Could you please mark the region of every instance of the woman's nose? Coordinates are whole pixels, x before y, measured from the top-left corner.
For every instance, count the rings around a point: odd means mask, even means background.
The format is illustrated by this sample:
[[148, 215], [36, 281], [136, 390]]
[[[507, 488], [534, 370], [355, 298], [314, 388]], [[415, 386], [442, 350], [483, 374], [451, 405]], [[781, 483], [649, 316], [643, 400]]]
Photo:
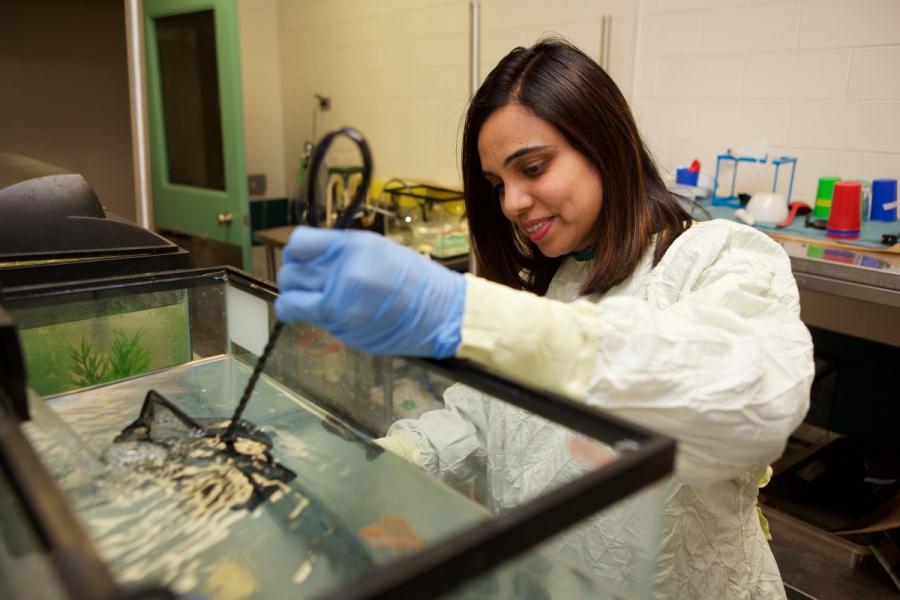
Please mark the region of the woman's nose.
[[502, 200], [502, 209], [505, 215], [511, 219], [531, 207], [533, 200], [527, 189], [520, 185], [506, 184]]

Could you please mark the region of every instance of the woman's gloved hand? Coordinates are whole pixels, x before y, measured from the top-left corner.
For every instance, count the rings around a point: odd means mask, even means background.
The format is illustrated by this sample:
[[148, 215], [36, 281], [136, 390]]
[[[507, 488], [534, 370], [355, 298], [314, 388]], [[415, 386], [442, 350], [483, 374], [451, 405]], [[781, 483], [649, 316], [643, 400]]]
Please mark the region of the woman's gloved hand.
[[463, 276], [379, 235], [369, 232], [298, 227], [292, 234], [283, 254], [283, 264], [278, 273], [280, 296], [275, 303], [275, 312], [278, 319], [286, 322], [303, 321], [322, 328], [352, 347], [371, 353], [444, 358], [453, 356], [459, 344], [467, 280]]

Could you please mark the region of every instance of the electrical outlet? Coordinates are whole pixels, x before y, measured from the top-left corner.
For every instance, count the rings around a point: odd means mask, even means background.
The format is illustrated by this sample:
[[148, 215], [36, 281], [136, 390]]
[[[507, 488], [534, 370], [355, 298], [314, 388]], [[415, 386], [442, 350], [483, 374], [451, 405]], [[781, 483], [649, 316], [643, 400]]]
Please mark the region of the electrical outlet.
[[248, 176], [248, 180], [249, 196], [261, 196], [265, 195], [267, 187], [266, 174], [252, 174]]

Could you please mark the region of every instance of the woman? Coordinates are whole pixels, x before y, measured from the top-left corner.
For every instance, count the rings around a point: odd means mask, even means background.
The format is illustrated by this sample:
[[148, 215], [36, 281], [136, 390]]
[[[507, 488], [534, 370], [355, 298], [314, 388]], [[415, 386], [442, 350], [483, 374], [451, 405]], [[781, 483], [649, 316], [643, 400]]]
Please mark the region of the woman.
[[[463, 177], [468, 215], [481, 277], [458, 275], [374, 235], [301, 229], [292, 236], [279, 277], [282, 294], [275, 306], [279, 319], [312, 321], [361, 350], [378, 353], [467, 358], [631, 419], [678, 439], [675, 477], [665, 484], [662, 534], [654, 575], [656, 596], [670, 598], [784, 598], [783, 585], [756, 512], [757, 486], [806, 412], [813, 371], [811, 339], [799, 316], [798, 294], [787, 257], [777, 244], [753, 229], [725, 221], [692, 222], [690, 216], [665, 187], [639, 135], [626, 102], [608, 75], [583, 53], [565, 43], [551, 40], [510, 52], [489, 75], [468, 108], [463, 145]], [[446, 408], [395, 424], [382, 444], [456, 484], [484, 475], [490, 507], [502, 511], [568, 479], [579, 469], [579, 451], [569, 434], [464, 388], [454, 387], [446, 394]], [[641, 575], [630, 571], [639, 540], [629, 540], [640, 509], [626, 505], [568, 532], [560, 542], [563, 550], [626, 589], [636, 589]]]

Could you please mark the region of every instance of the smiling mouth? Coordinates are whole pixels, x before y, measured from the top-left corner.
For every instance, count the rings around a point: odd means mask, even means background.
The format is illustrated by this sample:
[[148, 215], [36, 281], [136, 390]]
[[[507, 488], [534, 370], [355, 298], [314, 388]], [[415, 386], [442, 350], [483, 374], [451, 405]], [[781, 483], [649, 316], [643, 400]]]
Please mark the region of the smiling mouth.
[[553, 220], [553, 216], [548, 218], [540, 219], [533, 222], [529, 223], [527, 227], [523, 225], [522, 228], [526, 235], [531, 241], [536, 243], [542, 239], [549, 232]]

